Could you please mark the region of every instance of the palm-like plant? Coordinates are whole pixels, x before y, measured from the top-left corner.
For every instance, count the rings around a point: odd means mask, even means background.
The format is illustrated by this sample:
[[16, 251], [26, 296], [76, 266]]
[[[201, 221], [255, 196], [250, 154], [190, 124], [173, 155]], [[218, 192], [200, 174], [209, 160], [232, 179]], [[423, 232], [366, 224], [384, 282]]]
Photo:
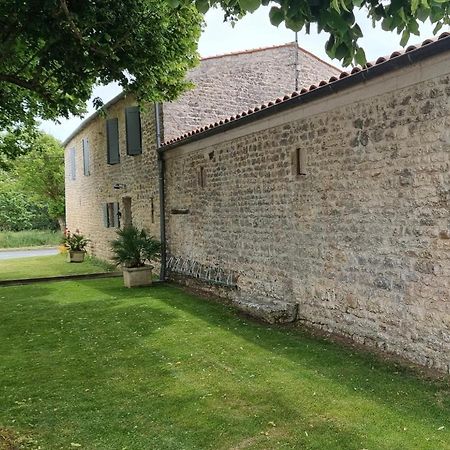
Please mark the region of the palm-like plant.
[[127, 226], [117, 232], [118, 237], [113, 241], [111, 243], [111, 248], [114, 254], [113, 260], [118, 265], [130, 268], [144, 267], [147, 260], [150, 262], [159, 258], [160, 257], [161, 245], [154, 237], [148, 235], [145, 230], [141, 230], [133, 226]]

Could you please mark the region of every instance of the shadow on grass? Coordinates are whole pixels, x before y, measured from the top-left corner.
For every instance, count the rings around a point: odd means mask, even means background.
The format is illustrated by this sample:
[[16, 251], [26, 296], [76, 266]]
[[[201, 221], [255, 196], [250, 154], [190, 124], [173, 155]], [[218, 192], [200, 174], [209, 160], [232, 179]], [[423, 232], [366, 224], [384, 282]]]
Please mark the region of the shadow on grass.
[[[429, 419], [438, 423], [447, 422], [450, 412], [450, 377], [444, 377], [440, 380], [432, 381], [421, 379], [415, 370], [391, 361], [383, 361], [381, 356], [352, 349], [320, 338], [314, 337], [291, 326], [272, 326], [260, 323], [241, 316], [232, 308], [209, 300], [203, 300], [189, 294], [184, 294], [183, 299], [164, 290], [158, 297], [170, 305], [181, 309], [215, 327], [227, 330], [243, 338], [250, 343], [291, 361], [316, 375], [346, 386], [349, 392], [355, 392], [407, 414], [412, 409], [414, 415], [419, 410], [426, 410], [430, 415]], [[182, 292], [181, 288], [173, 286], [174, 292]]]
[[[131, 290], [123, 287], [120, 279], [112, 279], [0, 288], [0, 389], [2, 401], [0, 424], [27, 432], [34, 429], [47, 448], [60, 448], [81, 441], [84, 448], [103, 449], [130, 447], [134, 449], [279, 448], [402, 448], [402, 430], [396, 430], [403, 421], [434, 430], [447, 423], [450, 404], [449, 384], [445, 382], [428, 382], [418, 379], [413, 373], [382, 362], [374, 357], [312, 338], [288, 328], [271, 327], [240, 318], [230, 308], [192, 296], [175, 287], [166, 285]], [[382, 446], [377, 426], [369, 430], [350, 421], [355, 410], [362, 408], [361, 422], [371, 425], [371, 417], [363, 417], [367, 403], [379, 414], [385, 413], [387, 433], [386, 446]], [[409, 448], [446, 448], [447, 427], [433, 442], [419, 446], [410, 441]], [[317, 437], [314, 442], [310, 439], [311, 429]], [[277, 426], [268, 425], [273, 419]]]

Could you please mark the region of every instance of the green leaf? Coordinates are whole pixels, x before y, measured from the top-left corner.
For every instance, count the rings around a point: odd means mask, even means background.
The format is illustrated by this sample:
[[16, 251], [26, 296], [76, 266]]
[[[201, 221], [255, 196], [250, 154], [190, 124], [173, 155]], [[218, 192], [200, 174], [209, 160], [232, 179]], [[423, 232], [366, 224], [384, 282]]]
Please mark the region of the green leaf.
[[347, 6], [345, 2], [345, 0], [340, 0], [340, 4], [343, 10], [347, 12], [351, 12], [350, 11]]
[[357, 7], [361, 7], [362, 5], [365, 1], [366, 0], [352, 0], [353, 4]]
[[391, 17], [387, 17], [383, 19], [381, 23], [381, 26], [384, 31], [391, 31], [392, 29], [392, 22], [393, 22]]
[[180, 1], [178, 0], [167, 0], [168, 4], [173, 8], [177, 8], [180, 4]]
[[261, 6], [261, 0], [238, 0], [240, 5], [242, 9], [251, 13], [253, 12]]
[[336, 11], [339, 13], [340, 11], [340, 7], [339, 0], [332, 0], [331, 3], [331, 7]]
[[204, 14], [208, 11], [210, 6], [208, 0], [196, 0], [195, 3], [195, 5], [197, 9], [200, 13]]
[[348, 48], [346, 44], [344, 43], [342, 43], [338, 45], [335, 51], [335, 57], [340, 60], [341, 59], [346, 58], [344, 57], [348, 56]]
[[419, 30], [419, 26], [417, 22], [413, 20], [411, 21], [410, 21], [407, 28], [409, 32], [415, 35], [419, 36], [420, 34]]
[[360, 47], [359, 47], [356, 52], [354, 58], [357, 64], [361, 65], [361, 66], [365, 65], [367, 61], [366, 56], [364, 50]]
[[442, 22], [438, 22], [440, 23], [437, 23], [433, 30], [433, 34], [437, 34], [441, 29], [443, 27], [443, 23]]
[[419, 1], [421, 0], [411, 0], [411, 10], [412, 14], [415, 14], [419, 6]]
[[296, 18], [287, 18], [286, 17], [285, 22], [286, 27], [296, 32], [300, 31], [303, 28], [304, 24], [304, 20]]
[[410, 35], [409, 31], [405, 30], [404, 32], [403, 30], [402, 37], [400, 43], [400, 44], [403, 48], [407, 43], [409, 41]]
[[280, 8], [276, 7], [272, 7], [269, 12], [269, 16], [271, 24], [275, 26], [279, 26], [280, 24], [284, 19], [284, 13]]
[[417, 11], [417, 18], [422, 22], [424, 22], [429, 19], [428, 18], [429, 16], [430, 10], [425, 8], [422, 5]]

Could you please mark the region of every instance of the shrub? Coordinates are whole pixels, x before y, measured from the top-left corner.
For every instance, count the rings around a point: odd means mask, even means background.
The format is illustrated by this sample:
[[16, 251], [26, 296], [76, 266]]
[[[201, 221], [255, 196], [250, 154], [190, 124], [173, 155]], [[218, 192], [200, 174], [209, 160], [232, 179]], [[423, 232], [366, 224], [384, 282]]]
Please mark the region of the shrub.
[[117, 232], [118, 238], [111, 242], [111, 247], [114, 254], [113, 261], [118, 265], [123, 265], [124, 267], [133, 268], [145, 266], [146, 261], [150, 262], [159, 258], [160, 256], [161, 247], [160, 242], [153, 237], [148, 235], [145, 230], [141, 230], [133, 226], [127, 226]]

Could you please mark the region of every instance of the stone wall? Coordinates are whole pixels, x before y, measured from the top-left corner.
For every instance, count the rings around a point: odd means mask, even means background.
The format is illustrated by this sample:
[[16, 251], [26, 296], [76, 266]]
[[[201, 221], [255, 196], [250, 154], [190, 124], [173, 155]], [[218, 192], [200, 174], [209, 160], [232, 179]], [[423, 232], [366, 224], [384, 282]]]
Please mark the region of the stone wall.
[[[450, 371], [450, 166], [450, 80], [448, 59], [434, 58], [327, 97], [260, 121], [165, 151], [168, 225], [168, 247], [171, 254], [202, 265], [237, 273], [237, 289], [229, 289], [227, 296], [244, 309], [271, 320], [292, 320], [350, 337], [356, 341], [401, 355], [415, 362], [445, 371]], [[306, 176], [296, 175], [292, 165], [298, 148], [307, 152]], [[189, 214], [170, 214], [182, 210]]]
[[334, 75], [338, 75], [340, 71], [299, 47], [294, 43], [286, 45], [218, 56], [203, 59], [198, 67], [190, 71], [188, 77], [196, 86], [194, 90], [188, 92], [175, 102], [164, 104], [165, 126], [165, 139], [169, 140], [189, 131], [241, 112], [291, 93], [295, 90], [296, 52], [298, 56], [298, 71], [299, 87], [308, 87]]
[[[67, 227], [73, 231], [77, 228], [92, 241], [89, 249], [92, 254], [103, 259], [110, 259], [109, 242], [114, 239], [117, 229], [105, 227], [103, 217], [103, 204], [109, 202], [119, 202], [123, 212], [122, 198], [130, 196], [133, 222], [137, 226], [146, 228], [150, 233], [159, 239], [159, 203], [154, 110], [150, 106], [141, 113], [143, 154], [138, 156], [126, 156], [125, 108], [136, 103], [132, 97], [124, 97], [109, 107], [107, 117], [97, 116], [65, 145], [66, 165], [66, 213]], [[115, 117], [119, 119], [120, 164], [107, 165], [106, 119]], [[83, 176], [82, 138], [89, 138], [91, 176]], [[71, 148], [76, 148], [76, 180], [71, 180], [69, 176], [69, 153]], [[112, 188], [114, 184], [123, 184], [127, 187], [117, 190]], [[153, 202], [153, 218], [151, 211]]]
[[[109, 243], [115, 236], [116, 229], [104, 227], [102, 205], [108, 202], [121, 202], [124, 197], [131, 197], [133, 222], [138, 226], [144, 227], [155, 236], [159, 236], [159, 205], [155, 123], [153, 105], [146, 106], [142, 114], [143, 154], [139, 156], [126, 156], [125, 108], [136, 103], [132, 97], [120, 96], [108, 106], [108, 116], [94, 115], [87, 119], [65, 144], [66, 154], [66, 215], [67, 225], [70, 230], [78, 229], [92, 240], [90, 252], [96, 256], [106, 259], [110, 258]], [[190, 129], [194, 124], [212, 120], [219, 110], [224, 114], [234, 113], [249, 105], [259, 104], [266, 100], [272, 100], [284, 92], [291, 92], [294, 88], [294, 62], [295, 46], [290, 44], [265, 50], [252, 51], [206, 59], [189, 75], [197, 85], [195, 90], [189, 92], [173, 103], [163, 105], [161, 119], [162, 138], [176, 135], [181, 130]], [[300, 78], [304, 84], [309, 84], [321, 77], [328, 77], [338, 71], [303, 50], [299, 50]], [[106, 118], [119, 118], [120, 153], [121, 159], [119, 164], [108, 166], [106, 156]], [[83, 138], [88, 138], [90, 144], [91, 176], [83, 176], [82, 143]], [[69, 178], [69, 153], [71, 148], [76, 148], [76, 181]], [[113, 190], [113, 184], [125, 184], [127, 189]]]

